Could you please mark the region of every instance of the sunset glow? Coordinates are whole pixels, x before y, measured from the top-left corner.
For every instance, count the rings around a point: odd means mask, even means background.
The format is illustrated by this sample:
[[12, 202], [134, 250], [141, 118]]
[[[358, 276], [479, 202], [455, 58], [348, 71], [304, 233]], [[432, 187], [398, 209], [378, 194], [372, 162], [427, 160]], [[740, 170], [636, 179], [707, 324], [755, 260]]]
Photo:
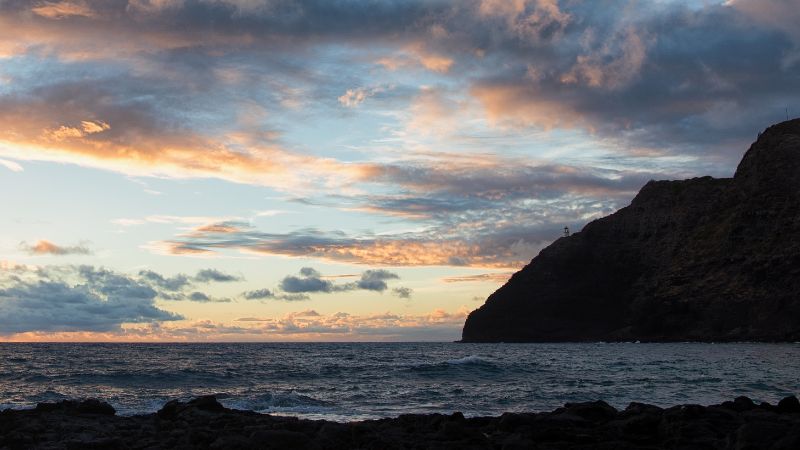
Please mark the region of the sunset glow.
[[627, 205], [647, 180], [731, 175], [744, 150], [764, 127], [800, 111], [800, 11], [787, 0], [584, 2], [568, 0], [358, 1], [304, 0], [0, 0], [0, 331], [0, 341], [311, 341], [456, 340], [467, 315], [554, 239]]

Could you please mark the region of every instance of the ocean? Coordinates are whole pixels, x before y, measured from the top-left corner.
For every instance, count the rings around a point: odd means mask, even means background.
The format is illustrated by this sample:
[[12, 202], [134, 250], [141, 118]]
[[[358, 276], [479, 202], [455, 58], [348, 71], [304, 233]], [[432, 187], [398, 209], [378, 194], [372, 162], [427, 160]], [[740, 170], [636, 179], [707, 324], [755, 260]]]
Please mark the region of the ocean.
[[497, 415], [507, 411], [549, 411], [568, 402], [603, 400], [620, 409], [634, 401], [666, 406], [683, 403], [714, 404], [744, 395], [758, 401], [776, 402], [787, 395], [800, 395], [800, 344], [768, 344], [746, 343], [718, 344], [685, 343], [667, 344], [604, 343], [570, 344], [353, 343], [131, 344], [32, 344], [0, 343], [0, 409], [33, 407], [38, 402], [93, 397], [108, 401], [123, 415], [155, 412], [167, 401], [214, 393], [226, 407], [318, 419], [345, 421], [397, 416], [406, 413], [451, 413], [459, 410], [468, 416]]

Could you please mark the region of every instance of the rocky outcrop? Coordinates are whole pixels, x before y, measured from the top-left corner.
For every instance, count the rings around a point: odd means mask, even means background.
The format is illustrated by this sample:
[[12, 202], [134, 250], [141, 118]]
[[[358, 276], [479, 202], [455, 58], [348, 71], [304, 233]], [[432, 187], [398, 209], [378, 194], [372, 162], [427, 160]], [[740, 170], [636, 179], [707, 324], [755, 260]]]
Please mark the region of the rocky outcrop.
[[652, 181], [646, 184], [628, 206], [611, 215], [589, 223], [579, 232], [555, 241], [469, 315], [463, 330], [463, 342], [647, 341], [800, 341], [800, 119], [780, 123], [767, 129], [749, 149], [731, 179], [705, 177], [678, 181]]
[[111, 406], [98, 401], [43, 404], [32, 410], [8, 410], [0, 412], [0, 449], [321, 449], [536, 449], [642, 449], [683, 448], [726, 449], [800, 449], [800, 402], [794, 397], [788, 397], [775, 406], [763, 403], [759, 405], [744, 397], [715, 406], [683, 405], [665, 409], [635, 402], [620, 412], [602, 401], [570, 404], [549, 413], [506, 413], [499, 417], [466, 418], [461, 414], [402, 415], [396, 418], [346, 423], [305, 420], [227, 409], [210, 396], [187, 402], [169, 402], [159, 413], [127, 417], [115, 416]]

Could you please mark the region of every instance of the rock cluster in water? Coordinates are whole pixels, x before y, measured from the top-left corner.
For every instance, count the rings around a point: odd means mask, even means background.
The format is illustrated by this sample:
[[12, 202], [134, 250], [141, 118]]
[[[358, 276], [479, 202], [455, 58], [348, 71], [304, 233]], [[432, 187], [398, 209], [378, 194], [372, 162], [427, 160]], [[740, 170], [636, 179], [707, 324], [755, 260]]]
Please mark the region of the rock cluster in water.
[[645, 185], [627, 208], [587, 224], [581, 232], [556, 240], [469, 315], [463, 330], [463, 342], [646, 341], [800, 341], [800, 118], [769, 127], [747, 151], [733, 178], [721, 179], [706, 177], [677, 181], [651, 181]]
[[619, 449], [699, 448], [708, 449], [800, 449], [800, 404], [796, 397], [788, 397], [775, 406], [764, 403], [757, 405], [745, 396], [716, 406], [683, 405], [664, 409], [634, 402], [621, 412], [601, 401], [569, 404], [552, 412], [542, 413], [506, 413], [498, 417], [465, 418], [462, 414], [402, 415], [396, 418], [346, 423], [273, 416], [225, 408], [212, 397], [201, 397], [188, 402], [171, 401], [155, 414], [123, 417], [116, 416], [113, 407], [97, 400], [73, 401], [40, 404], [33, 410], [7, 410], [0, 412], [0, 449], [382, 449], [594, 449], [598, 448]]

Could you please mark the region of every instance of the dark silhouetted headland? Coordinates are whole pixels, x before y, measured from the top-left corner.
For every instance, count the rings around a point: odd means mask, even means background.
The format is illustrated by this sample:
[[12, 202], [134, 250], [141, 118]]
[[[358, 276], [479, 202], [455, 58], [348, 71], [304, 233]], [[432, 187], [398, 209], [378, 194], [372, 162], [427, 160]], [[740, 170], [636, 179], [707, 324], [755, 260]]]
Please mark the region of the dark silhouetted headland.
[[461, 414], [402, 415], [396, 418], [346, 423], [306, 420], [228, 409], [219, 404], [214, 397], [202, 397], [188, 402], [169, 401], [158, 413], [128, 417], [116, 416], [111, 405], [95, 400], [40, 404], [33, 410], [7, 410], [0, 413], [0, 448], [9, 449], [356, 449], [473, 449], [514, 448], [583, 449], [706, 448], [755, 449], [760, 448], [791, 449], [800, 448], [800, 402], [794, 397], [787, 397], [777, 405], [756, 404], [744, 396], [717, 406], [682, 405], [666, 409], [634, 402], [621, 412], [601, 401], [569, 404], [547, 413], [507, 413], [497, 417], [466, 418]]
[[588, 223], [581, 232], [556, 240], [489, 298], [484, 305], [470, 314], [463, 329], [463, 342], [645, 341], [800, 341], [800, 119], [779, 123], [767, 129], [747, 151], [732, 178], [720, 179], [704, 177], [678, 181], [649, 181], [628, 206], [611, 215]]

